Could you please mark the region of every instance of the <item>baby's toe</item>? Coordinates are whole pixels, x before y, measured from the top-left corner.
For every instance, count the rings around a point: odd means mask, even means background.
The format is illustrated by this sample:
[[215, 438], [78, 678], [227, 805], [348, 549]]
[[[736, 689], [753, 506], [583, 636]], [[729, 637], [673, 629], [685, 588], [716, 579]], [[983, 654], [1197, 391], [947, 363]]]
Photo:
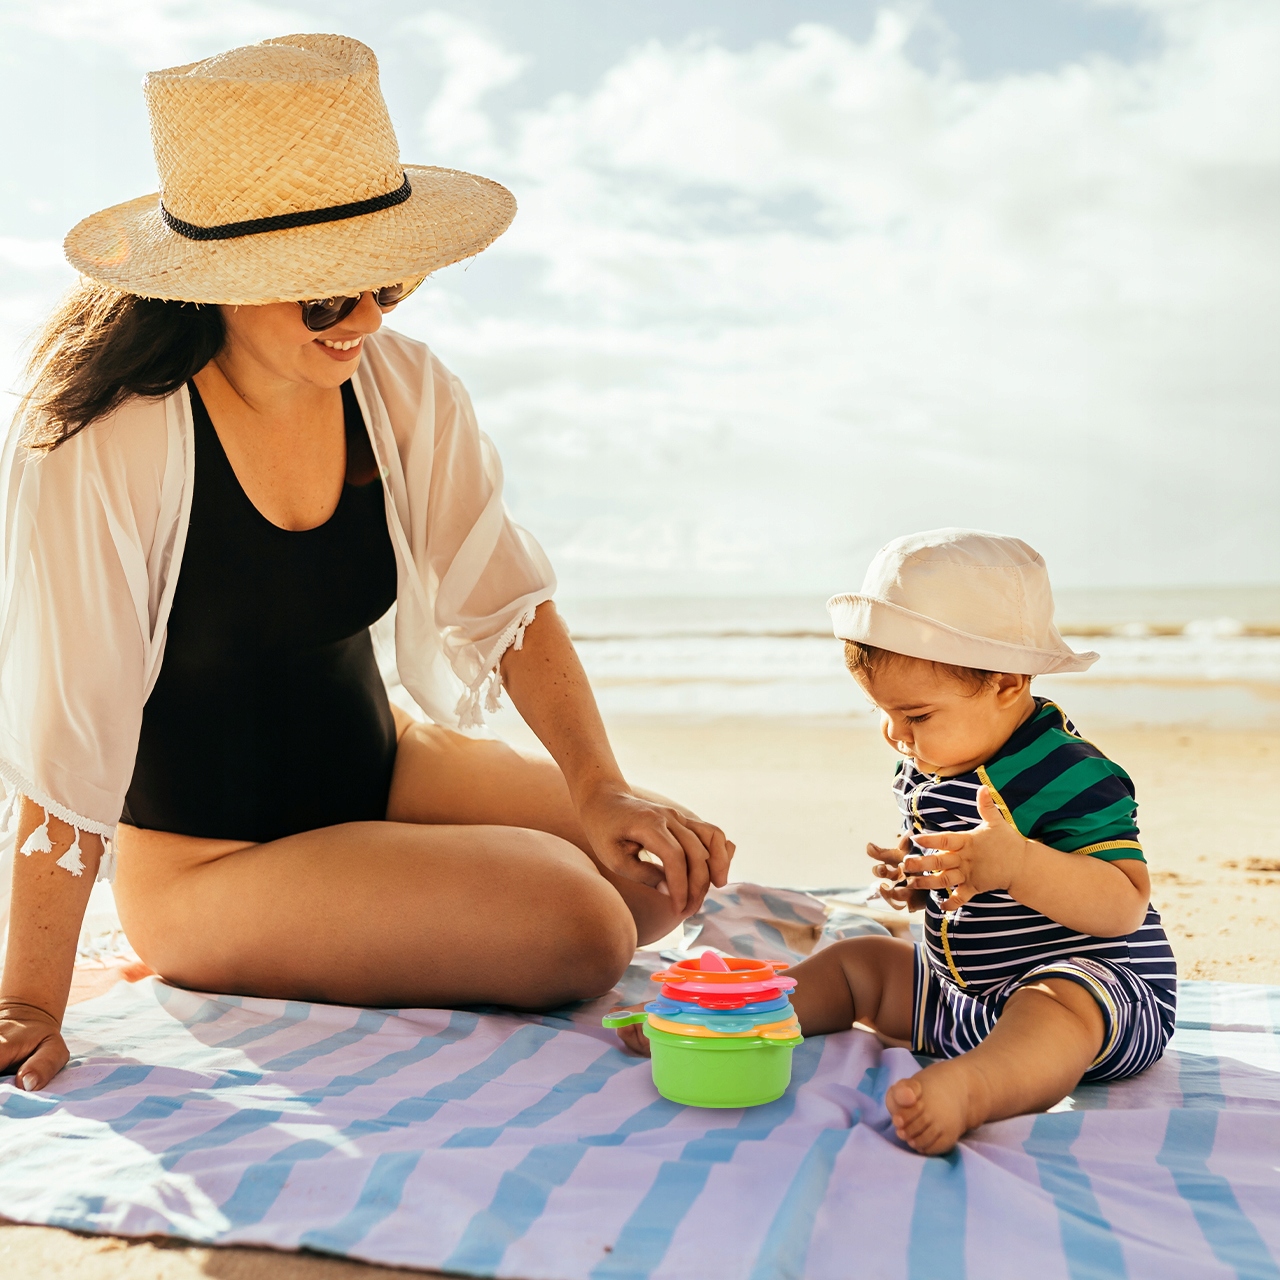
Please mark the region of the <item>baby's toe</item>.
[[896, 1127], [906, 1124], [919, 1115], [922, 1109], [923, 1087], [916, 1076], [896, 1082], [886, 1093], [885, 1100], [887, 1108]]

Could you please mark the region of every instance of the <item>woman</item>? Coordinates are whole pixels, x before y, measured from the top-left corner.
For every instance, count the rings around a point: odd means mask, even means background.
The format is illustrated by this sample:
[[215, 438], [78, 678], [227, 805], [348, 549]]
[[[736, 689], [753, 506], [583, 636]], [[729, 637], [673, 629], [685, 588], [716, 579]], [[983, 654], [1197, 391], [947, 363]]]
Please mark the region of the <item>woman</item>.
[[[203, 990], [390, 1006], [496, 1002], [532, 1008], [603, 994], [621, 975], [637, 943], [657, 939], [700, 905], [709, 883], [724, 884], [733, 848], [717, 828], [625, 784], [579, 663], [552, 601], [554, 577], [537, 544], [504, 514], [499, 465], [459, 384], [422, 345], [380, 330], [383, 316], [430, 271], [480, 251], [510, 224], [515, 202], [501, 186], [468, 174], [400, 165], [371, 50], [343, 36], [287, 36], [146, 78], [161, 192], [87, 218], [67, 238], [68, 257], [87, 279], [49, 323], [32, 358], [32, 384], [4, 457], [3, 597], [0, 619], [0, 767], [11, 805], [12, 913], [0, 1001], [0, 1061], [26, 1090], [44, 1087], [68, 1060], [59, 1029], [92, 874], [111, 875], [123, 925], [140, 956], [168, 981]], [[556, 762], [525, 759], [500, 742], [455, 731], [476, 725], [485, 684], [493, 707], [503, 685]], [[390, 707], [369, 628], [393, 606], [397, 674], [428, 722]]]

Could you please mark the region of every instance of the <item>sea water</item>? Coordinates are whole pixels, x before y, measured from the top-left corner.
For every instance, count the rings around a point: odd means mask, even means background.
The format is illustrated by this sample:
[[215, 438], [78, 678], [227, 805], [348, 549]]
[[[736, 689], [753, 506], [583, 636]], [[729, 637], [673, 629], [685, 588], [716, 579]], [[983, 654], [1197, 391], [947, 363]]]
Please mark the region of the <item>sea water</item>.
[[[726, 716], [871, 717], [871, 708], [843, 668], [842, 645], [833, 637], [822, 597], [561, 599], [560, 605], [606, 717], [671, 716], [706, 718]], [[1062, 702], [1075, 716], [1090, 723], [1280, 729], [1280, 587], [1059, 592], [1058, 622], [1072, 648], [1099, 652], [1100, 658], [1087, 673], [1036, 678], [1035, 690]]]

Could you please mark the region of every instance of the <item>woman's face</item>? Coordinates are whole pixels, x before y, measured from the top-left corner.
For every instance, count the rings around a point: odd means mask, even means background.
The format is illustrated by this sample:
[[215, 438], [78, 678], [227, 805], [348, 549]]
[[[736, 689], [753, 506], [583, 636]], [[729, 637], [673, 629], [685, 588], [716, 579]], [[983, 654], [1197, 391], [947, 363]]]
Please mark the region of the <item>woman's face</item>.
[[370, 292], [365, 292], [355, 310], [331, 328], [318, 333], [308, 330], [302, 319], [302, 311], [297, 303], [289, 302], [250, 306], [221, 306], [227, 332], [227, 345], [224, 352], [236, 366], [251, 364], [275, 379], [326, 388], [338, 387], [352, 376], [361, 356], [364, 337], [379, 330], [383, 314]]

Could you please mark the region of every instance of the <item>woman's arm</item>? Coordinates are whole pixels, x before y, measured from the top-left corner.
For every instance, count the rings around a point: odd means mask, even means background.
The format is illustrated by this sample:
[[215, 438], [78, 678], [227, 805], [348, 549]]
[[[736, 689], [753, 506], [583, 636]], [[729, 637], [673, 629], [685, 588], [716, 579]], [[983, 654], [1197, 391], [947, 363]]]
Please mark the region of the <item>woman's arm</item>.
[[16, 1068], [19, 1086], [28, 1091], [45, 1087], [68, 1061], [69, 1054], [60, 1032], [69, 993], [80, 929], [102, 851], [101, 837], [81, 833], [80, 844], [84, 871], [77, 877], [55, 863], [72, 844], [75, 832], [66, 823], [49, 816], [48, 828], [53, 851], [25, 856], [18, 852], [29, 835], [46, 820], [44, 810], [24, 797], [21, 803], [14, 858], [9, 935], [3, 973], [0, 977], [0, 1071]]
[[[638, 795], [628, 786], [616, 762], [593, 695], [568, 631], [551, 601], [538, 606], [534, 620], [526, 629], [520, 649], [510, 648], [502, 659], [503, 683], [523, 717], [560, 766], [585, 830], [601, 862], [619, 876], [668, 891], [682, 917], [699, 909], [710, 882], [721, 887], [727, 880], [731, 850], [721, 830], [657, 801]], [[642, 849], [661, 860], [661, 867], [639, 857]]]

